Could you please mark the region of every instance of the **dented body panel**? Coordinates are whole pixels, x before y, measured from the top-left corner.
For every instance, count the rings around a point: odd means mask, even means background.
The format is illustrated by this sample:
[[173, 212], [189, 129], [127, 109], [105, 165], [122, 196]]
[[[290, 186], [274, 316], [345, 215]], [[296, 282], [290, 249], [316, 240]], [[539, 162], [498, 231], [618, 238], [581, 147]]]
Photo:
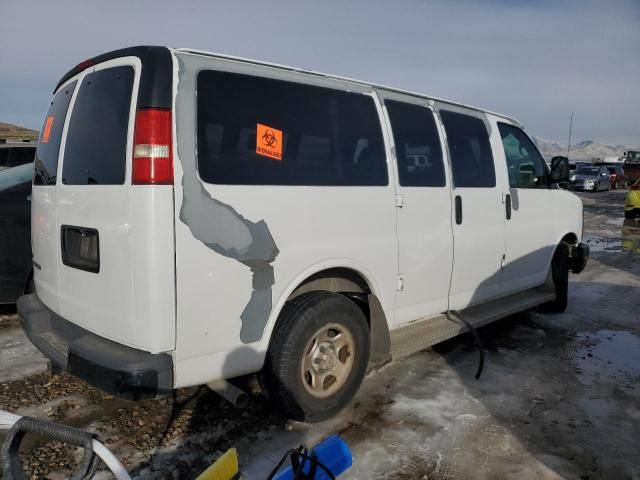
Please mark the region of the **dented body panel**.
[[[175, 366], [177, 386], [197, 384], [221, 377], [232, 377], [261, 369], [278, 313], [292, 291], [313, 274], [334, 267], [350, 268], [363, 276], [380, 299], [388, 319], [393, 319], [397, 249], [393, 182], [385, 187], [312, 187], [213, 185], [201, 181], [196, 168], [196, 78], [199, 71], [211, 69], [276, 77], [285, 80], [297, 80], [297, 74], [248, 65], [238, 62], [177, 53], [178, 74], [175, 110], [177, 139], [175, 174], [176, 224], [176, 259], [178, 322]], [[367, 89], [342, 82], [314, 79], [317, 84], [333, 88], [358, 90], [367, 95]], [[344, 209], [352, 202], [354, 194], [359, 198], [358, 208]], [[192, 368], [195, 364], [210, 365], [211, 369]]]

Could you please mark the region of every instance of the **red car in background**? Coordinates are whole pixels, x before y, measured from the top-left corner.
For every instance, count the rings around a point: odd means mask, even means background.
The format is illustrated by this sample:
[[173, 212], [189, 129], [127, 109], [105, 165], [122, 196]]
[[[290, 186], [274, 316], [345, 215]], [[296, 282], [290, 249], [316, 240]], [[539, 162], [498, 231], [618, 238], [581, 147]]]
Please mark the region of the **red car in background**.
[[609, 172], [611, 177], [611, 189], [617, 189], [619, 184], [624, 188], [627, 183], [627, 178], [622, 167], [620, 166], [606, 166]]

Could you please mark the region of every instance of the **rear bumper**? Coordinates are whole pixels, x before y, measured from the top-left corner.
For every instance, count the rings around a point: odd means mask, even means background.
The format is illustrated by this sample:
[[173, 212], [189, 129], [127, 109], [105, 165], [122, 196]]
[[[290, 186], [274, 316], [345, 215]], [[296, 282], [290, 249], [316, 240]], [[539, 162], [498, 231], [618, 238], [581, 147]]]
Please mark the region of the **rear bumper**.
[[589, 258], [590, 250], [589, 246], [584, 243], [579, 243], [573, 250], [572, 254], [570, 258], [570, 269], [573, 273], [577, 274], [583, 271], [587, 264]]
[[122, 345], [94, 334], [64, 319], [46, 307], [34, 293], [19, 298], [17, 308], [25, 332], [30, 341], [46, 356], [51, 360], [56, 368], [67, 372], [110, 394], [130, 400], [137, 400], [167, 396], [173, 390], [173, 361], [171, 356], [165, 353], [153, 354]]

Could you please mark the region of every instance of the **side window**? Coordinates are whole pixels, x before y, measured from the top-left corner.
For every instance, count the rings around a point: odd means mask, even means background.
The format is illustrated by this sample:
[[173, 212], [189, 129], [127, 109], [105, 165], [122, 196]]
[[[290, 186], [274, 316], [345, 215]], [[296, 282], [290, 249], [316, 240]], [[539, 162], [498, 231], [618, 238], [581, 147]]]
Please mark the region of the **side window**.
[[531, 189], [540, 188], [547, 188], [548, 184], [547, 177], [547, 171], [544, 159], [528, 136], [519, 128], [503, 123], [498, 123], [507, 164], [510, 187]]
[[200, 71], [197, 80], [197, 153], [199, 174], [203, 181], [216, 184], [243, 185], [381, 186], [388, 184], [386, 159], [379, 117], [372, 98], [366, 95], [260, 77], [217, 71]]
[[455, 112], [443, 110], [440, 113], [445, 128], [451, 160], [454, 187], [481, 188], [491, 188], [496, 186], [495, 168], [488, 134], [484, 122], [476, 117]]
[[396, 152], [399, 176], [399, 182], [401, 186], [417, 186], [440, 187], [445, 186], [445, 176], [442, 155], [442, 151], [433, 113], [428, 109], [419, 105], [409, 104], [397, 101], [386, 100], [385, 105], [390, 118]]

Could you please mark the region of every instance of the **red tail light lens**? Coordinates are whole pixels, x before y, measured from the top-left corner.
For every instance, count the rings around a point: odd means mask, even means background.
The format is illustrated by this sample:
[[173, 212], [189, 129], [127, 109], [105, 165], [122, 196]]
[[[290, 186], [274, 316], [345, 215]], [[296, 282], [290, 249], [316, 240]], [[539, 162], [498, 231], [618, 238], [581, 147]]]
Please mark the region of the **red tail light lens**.
[[150, 108], [136, 111], [133, 155], [132, 184], [173, 184], [172, 135], [171, 131], [172, 119], [171, 110]]

